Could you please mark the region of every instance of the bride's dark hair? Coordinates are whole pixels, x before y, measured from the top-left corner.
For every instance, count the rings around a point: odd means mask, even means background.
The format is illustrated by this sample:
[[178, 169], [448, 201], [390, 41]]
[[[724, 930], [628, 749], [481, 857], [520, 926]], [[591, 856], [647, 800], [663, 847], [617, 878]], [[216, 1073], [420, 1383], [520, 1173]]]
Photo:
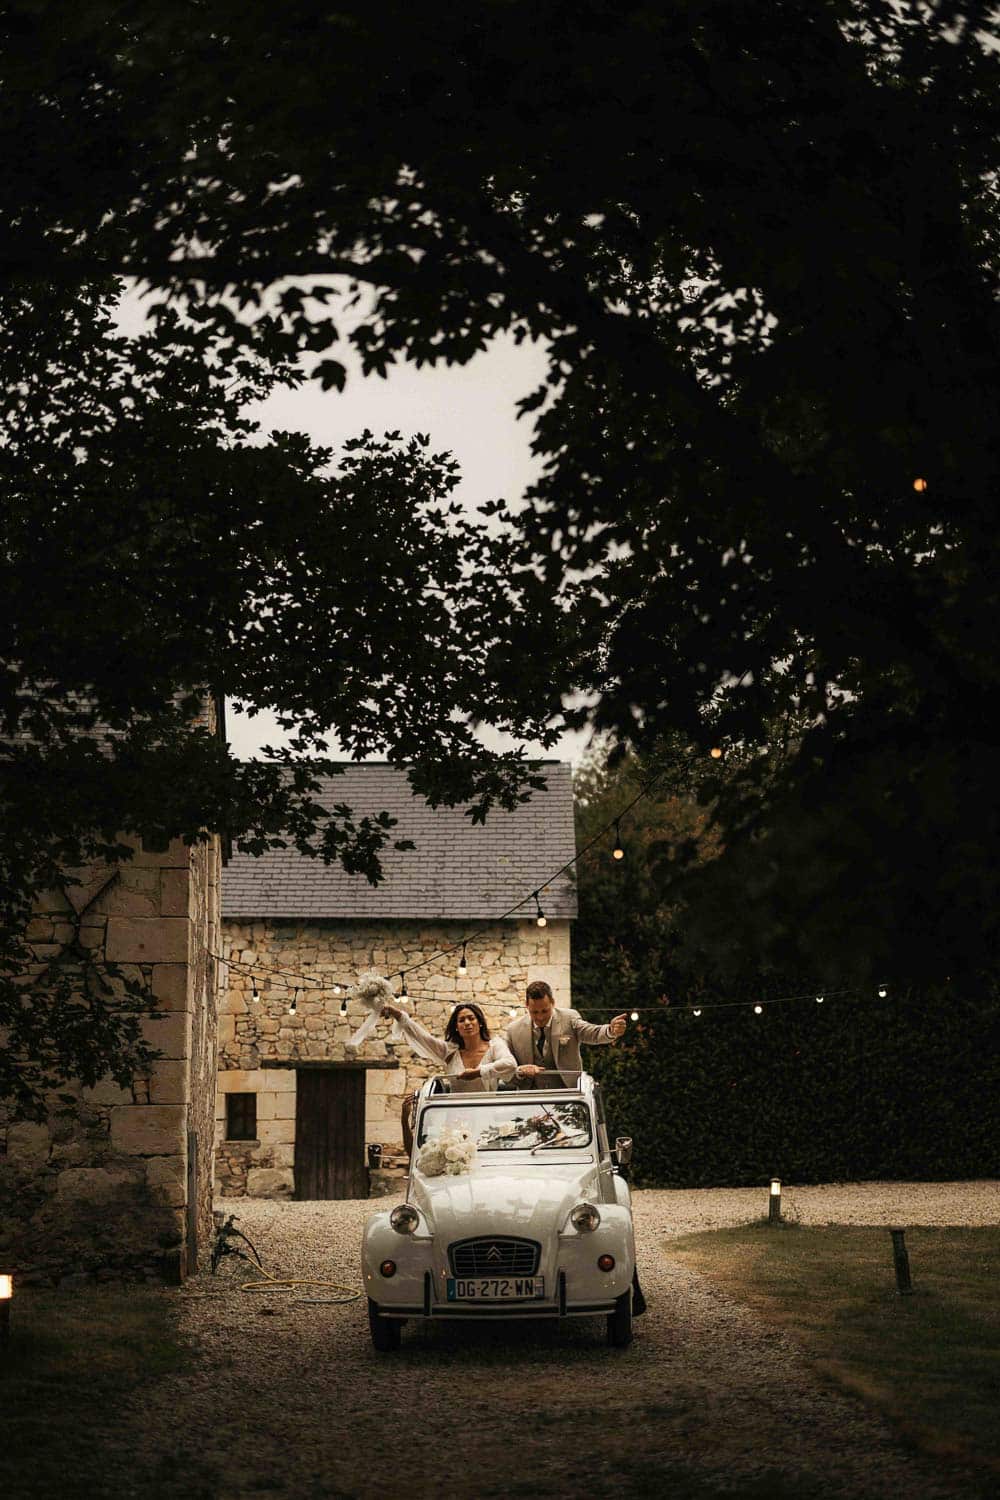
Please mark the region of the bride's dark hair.
[[490, 1038], [490, 1031], [483, 1011], [477, 1004], [470, 1002], [463, 1002], [455, 1006], [445, 1029], [445, 1040], [458, 1046], [462, 1045], [457, 1025], [458, 1016], [464, 1010], [468, 1010], [474, 1014], [479, 1024], [479, 1034], [482, 1040], [488, 1042]]

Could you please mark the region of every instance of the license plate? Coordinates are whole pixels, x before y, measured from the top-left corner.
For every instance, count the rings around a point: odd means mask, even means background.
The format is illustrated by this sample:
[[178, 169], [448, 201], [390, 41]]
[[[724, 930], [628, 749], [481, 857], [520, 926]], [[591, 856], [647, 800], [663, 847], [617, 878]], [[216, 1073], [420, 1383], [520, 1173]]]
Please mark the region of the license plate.
[[461, 1301], [528, 1300], [544, 1299], [544, 1276], [529, 1276], [525, 1277], [499, 1277], [447, 1278], [447, 1298], [449, 1302]]

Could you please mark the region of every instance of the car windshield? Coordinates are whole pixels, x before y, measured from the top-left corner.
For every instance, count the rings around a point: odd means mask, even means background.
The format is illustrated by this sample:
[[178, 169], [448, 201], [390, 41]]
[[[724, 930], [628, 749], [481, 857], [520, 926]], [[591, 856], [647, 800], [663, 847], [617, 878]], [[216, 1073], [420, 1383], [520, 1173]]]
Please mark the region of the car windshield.
[[515, 1151], [532, 1152], [553, 1149], [586, 1147], [592, 1140], [591, 1113], [587, 1104], [579, 1100], [552, 1099], [538, 1102], [505, 1104], [496, 1102], [476, 1106], [448, 1104], [430, 1105], [423, 1110], [419, 1125], [418, 1146], [434, 1139], [444, 1129], [466, 1129], [480, 1151]]

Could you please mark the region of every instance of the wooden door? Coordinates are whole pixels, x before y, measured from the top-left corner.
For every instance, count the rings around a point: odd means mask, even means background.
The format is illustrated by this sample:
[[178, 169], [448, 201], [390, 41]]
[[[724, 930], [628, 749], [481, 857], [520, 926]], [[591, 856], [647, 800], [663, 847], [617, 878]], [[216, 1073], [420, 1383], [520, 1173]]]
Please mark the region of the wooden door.
[[364, 1134], [365, 1112], [365, 1069], [299, 1069], [297, 1077], [296, 1128], [294, 1171], [296, 1199], [350, 1199], [368, 1197]]

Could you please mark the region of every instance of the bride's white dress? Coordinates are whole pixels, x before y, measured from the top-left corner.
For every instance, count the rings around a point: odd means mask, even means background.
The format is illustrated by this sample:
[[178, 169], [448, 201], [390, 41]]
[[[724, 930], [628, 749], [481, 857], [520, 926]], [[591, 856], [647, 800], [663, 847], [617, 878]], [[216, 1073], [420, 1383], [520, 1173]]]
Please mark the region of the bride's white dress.
[[455, 1078], [455, 1091], [495, 1091], [500, 1082], [506, 1082], [515, 1075], [517, 1064], [503, 1037], [491, 1037], [479, 1066], [480, 1075], [478, 1079], [463, 1080], [456, 1076], [465, 1070], [459, 1047], [453, 1043], [433, 1036], [419, 1021], [402, 1011], [398, 1023], [406, 1041], [414, 1051], [431, 1061], [444, 1063], [446, 1075]]

